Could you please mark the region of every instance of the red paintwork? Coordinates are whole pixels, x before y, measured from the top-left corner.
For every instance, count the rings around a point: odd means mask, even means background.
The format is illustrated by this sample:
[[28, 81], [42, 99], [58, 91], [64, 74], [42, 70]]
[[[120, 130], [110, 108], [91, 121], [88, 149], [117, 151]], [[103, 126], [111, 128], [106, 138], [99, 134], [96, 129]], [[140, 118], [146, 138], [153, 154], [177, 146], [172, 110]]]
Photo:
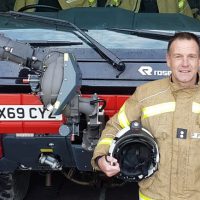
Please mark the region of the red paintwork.
[[[0, 133], [4, 134], [15, 133], [28, 133], [43, 134], [47, 133], [56, 134], [63, 121], [60, 121], [56, 120], [58, 121], [49, 121], [51, 122], [45, 121], [0, 121]], [[42, 104], [38, 96], [30, 94], [0, 94], [0, 105], [40, 105]], [[119, 109], [127, 98], [128, 98], [128, 95], [99, 95], [99, 98], [102, 99], [106, 100], [105, 114], [109, 117], [113, 116]], [[2, 146], [0, 143], [0, 158], [2, 158], [3, 153]], [[82, 95], [85, 97], [89, 97], [92, 95]]]
[[[57, 121], [59, 120], [55, 121], [0, 121], [0, 133], [33, 133], [37, 134], [46, 133], [58, 133], [58, 130], [63, 121]], [[40, 105], [42, 104], [38, 96], [29, 94], [0, 94], [0, 105]]]
[[[0, 133], [33, 133], [37, 134], [48, 133], [58, 133], [58, 130], [63, 121], [11, 121], [0, 121]], [[42, 104], [38, 96], [30, 94], [0, 94], [0, 105], [40, 105]], [[104, 99], [105, 99], [107, 103], [106, 106], [105, 110], [105, 114], [110, 117], [114, 115], [117, 112], [124, 102], [128, 97], [128, 95], [99, 95], [99, 98]], [[82, 95], [85, 97], [89, 97], [92, 95]]]

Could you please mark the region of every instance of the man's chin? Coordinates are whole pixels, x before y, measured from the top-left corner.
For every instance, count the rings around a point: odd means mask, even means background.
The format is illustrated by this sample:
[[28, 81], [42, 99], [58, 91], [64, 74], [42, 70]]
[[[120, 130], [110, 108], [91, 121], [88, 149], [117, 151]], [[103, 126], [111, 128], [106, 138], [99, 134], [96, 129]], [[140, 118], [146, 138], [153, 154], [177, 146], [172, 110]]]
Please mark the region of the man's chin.
[[181, 74], [181, 76], [179, 76], [178, 80], [184, 83], [186, 83], [192, 81], [192, 77], [188, 74]]
[[179, 79], [178, 81], [180, 85], [185, 86], [191, 86], [195, 84], [195, 83], [196, 82], [191, 79], [190, 79], [186, 78], [188, 79], [184, 78], [183, 79]]

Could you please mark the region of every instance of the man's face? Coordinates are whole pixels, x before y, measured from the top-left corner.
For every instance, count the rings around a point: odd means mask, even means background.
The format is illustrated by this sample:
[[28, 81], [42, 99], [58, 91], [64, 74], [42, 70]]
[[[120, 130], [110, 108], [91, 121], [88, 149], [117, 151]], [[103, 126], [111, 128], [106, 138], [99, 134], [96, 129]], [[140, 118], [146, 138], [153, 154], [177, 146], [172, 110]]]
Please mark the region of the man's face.
[[167, 64], [170, 68], [172, 72], [172, 78], [173, 82], [180, 84], [182, 86], [188, 87], [195, 84], [196, 82], [197, 73], [199, 69], [200, 63], [200, 53], [199, 48], [197, 44], [194, 40], [181, 39], [177, 39], [172, 43], [169, 51], [167, 55]]

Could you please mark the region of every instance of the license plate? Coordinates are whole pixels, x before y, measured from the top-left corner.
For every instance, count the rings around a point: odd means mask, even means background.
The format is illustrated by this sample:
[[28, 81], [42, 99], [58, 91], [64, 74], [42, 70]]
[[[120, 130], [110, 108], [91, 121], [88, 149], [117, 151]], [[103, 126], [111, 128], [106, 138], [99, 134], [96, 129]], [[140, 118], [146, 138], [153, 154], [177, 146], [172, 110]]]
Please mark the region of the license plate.
[[45, 109], [44, 108], [42, 105], [0, 105], [0, 121], [8, 121], [12, 120], [13, 121], [47, 121], [62, 120], [62, 115], [54, 115], [49, 111]]

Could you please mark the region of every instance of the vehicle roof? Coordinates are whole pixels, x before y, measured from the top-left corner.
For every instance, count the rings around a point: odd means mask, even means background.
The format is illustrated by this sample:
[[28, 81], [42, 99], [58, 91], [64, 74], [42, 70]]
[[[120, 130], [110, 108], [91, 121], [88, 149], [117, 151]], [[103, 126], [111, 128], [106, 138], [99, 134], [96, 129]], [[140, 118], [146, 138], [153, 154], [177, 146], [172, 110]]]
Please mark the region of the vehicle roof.
[[[119, 28], [134, 29], [142, 29], [165, 30], [188, 31], [200, 31], [200, 20], [195, 19], [178, 13], [136, 13], [126, 10], [119, 8], [115, 8], [111, 7], [107, 8], [101, 8], [95, 7], [93, 8], [74, 8], [65, 10], [61, 10], [57, 12], [40, 12], [30, 13], [36, 15], [40, 15], [69, 21], [76, 25], [80, 28], [91, 29]], [[6, 18], [8, 20], [0, 20], [0, 26], [1, 28], [6, 27], [13, 27], [16, 25], [13, 23], [4, 23], [10, 19]], [[23, 29], [23, 20], [21, 20], [21, 26]], [[30, 24], [29, 26], [34, 26], [34, 24]], [[3, 17], [0, 15], [0, 19]]]

